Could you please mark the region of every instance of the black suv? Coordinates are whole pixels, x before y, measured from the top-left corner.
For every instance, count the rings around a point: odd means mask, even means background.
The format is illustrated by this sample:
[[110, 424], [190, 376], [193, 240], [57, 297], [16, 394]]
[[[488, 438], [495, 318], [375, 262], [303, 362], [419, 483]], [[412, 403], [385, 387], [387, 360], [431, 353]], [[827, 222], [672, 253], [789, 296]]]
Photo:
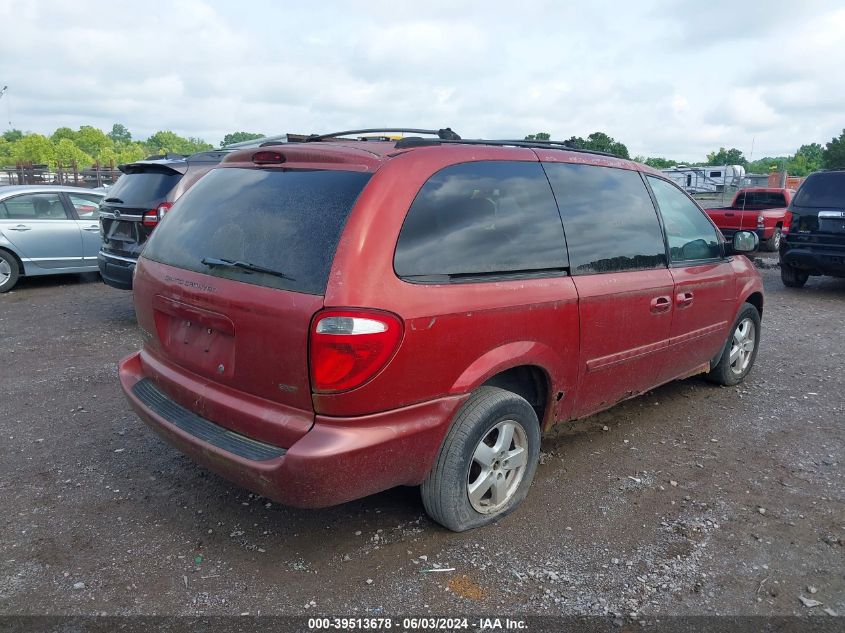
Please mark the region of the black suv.
[[190, 156], [174, 155], [155, 157], [119, 166], [123, 174], [109, 190], [100, 207], [100, 228], [102, 244], [98, 257], [99, 269], [103, 280], [106, 284], [119, 289], [128, 290], [132, 288], [132, 276], [137, 259], [150, 234], [175, 201], [201, 177], [224, 158], [228, 150], [218, 150], [198, 153]]
[[782, 282], [788, 287], [802, 287], [811, 275], [822, 275], [845, 277], [845, 168], [811, 173], [801, 186], [790, 207], [792, 216], [790, 229], [779, 249]]

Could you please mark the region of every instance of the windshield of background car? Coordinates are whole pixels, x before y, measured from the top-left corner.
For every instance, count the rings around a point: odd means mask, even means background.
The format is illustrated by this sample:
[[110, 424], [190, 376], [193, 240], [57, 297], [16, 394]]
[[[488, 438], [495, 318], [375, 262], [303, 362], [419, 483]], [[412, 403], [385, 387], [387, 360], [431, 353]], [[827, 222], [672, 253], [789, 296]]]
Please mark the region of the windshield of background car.
[[179, 173], [168, 169], [123, 174], [108, 191], [106, 195], [106, 205], [115, 200], [120, 200], [122, 205], [129, 207], [153, 208], [161, 202], [165, 201], [168, 194], [183, 176]]
[[823, 172], [812, 174], [807, 178], [800, 188], [794, 200], [794, 205], [801, 207], [828, 207], [845, 208], [845, 171], [836, 171], [834, 172]]
[[[353, 205], [369, 179], [371, 174], [346, 171], [292, 171], [230, 168], [214, 169], [182, 196], [153, 234], [143, 253], [144, 258], [184, 269], [252, 284], [312, 294], [323, 294], [340, 235]], [[202, 259], [238, 262], [275, 271], [286, 276], [231, 266], [202, 264]]]

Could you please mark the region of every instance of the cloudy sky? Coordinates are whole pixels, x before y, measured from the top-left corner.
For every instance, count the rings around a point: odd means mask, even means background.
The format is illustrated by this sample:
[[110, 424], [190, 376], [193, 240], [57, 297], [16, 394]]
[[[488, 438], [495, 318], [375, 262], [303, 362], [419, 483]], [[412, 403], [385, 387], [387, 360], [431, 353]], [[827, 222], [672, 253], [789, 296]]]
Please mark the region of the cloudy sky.
[[456, 1], [291, 2], [267, 0], [84, 1], [0, 0], [0, 87], [9, 84], [7, 96], [0, 100], [0, 126], [49, 133], [57, 127], [91, 124], [107, 130], [120, 121], [140, 140], [161, 128], [219, 143], [225, 133], [240, 130], [266, 133], [317, 132], [383, 125], [453, 128], [465, 137], [510, 138], [545, 130], [557, 139], [604, 130], [638, 154], [695, 161], [719, 146], [736, 147], [755, 157], [792, 153], [802, 143], [828, 141], [845, 127], [845, 4], [841, 0], [695, 1]]

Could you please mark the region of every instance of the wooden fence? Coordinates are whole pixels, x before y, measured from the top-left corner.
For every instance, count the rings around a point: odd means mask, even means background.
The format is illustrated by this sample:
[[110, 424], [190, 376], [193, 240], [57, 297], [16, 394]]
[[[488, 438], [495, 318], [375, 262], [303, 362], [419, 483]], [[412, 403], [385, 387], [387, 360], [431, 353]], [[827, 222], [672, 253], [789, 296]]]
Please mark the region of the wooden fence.
[[0, 185], [21, 185], [44, 184], [67, 185], [92, 188], [113, 184], [121, 174], [114, 164], [102, 165], [98, 162], [87, 168], [80, 169], [75, 161], [68, 165], [58, 163], [53, 170], [47, 165], [28, 162], [19, 162], [14, 166], [8, 166], [0, 169]]

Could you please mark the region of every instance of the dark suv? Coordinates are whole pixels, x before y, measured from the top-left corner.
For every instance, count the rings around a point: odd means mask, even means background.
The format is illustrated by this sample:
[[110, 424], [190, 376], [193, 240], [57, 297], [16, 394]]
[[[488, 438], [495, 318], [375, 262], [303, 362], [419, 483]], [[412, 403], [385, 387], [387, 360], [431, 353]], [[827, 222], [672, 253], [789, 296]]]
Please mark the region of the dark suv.
[[845, 169], [837, 169], [811, 173], [801, 186], [789, 207], [792, 216], [788, 232], [780, 247], [780, 261], [782, 282], [788, 287], [803, 287], [810, 275], [825, 275], [845, 278]]
[[220, 162], [228, 152], [224, 150], [198, 153], [190, 156], [174, 155], [156, 157], [119, 166], [123, 174], [109, 190], [100, 207], [100, 228], [102, 245], [97, 258], [102, 279], [106, 284], [119, 289], [131, 290], [133, 272], [139, 255], [149, 236], [176, 200], [203, 175]]
[[738, 384], [752, 368], [760, 341], [764, 291], [757, 269], [738, 252], [756, 248], [757, 235], [739, 230], [729, 244], [694, 200], [657, 171], [631, 161], [550, 142], [403, 139], [395, 142], [313, 137], [315, 141], [235, 151], [183, 196], [153, 235], [138, 262], [133, 296], [144, 347], [119, 363], [120, 382], [132, 406], [151, 427], [198, 462], [270, 498], [305, 508], [337, 504], [400, 485], [420, 485], [424, 506], [434, 519], [455, 531], [483, 525], [515, 509], [528, 492], [538, 461], [541, 434], [557, 423], [582, 418], [675, 379], [702, 373], [721, 385]]

